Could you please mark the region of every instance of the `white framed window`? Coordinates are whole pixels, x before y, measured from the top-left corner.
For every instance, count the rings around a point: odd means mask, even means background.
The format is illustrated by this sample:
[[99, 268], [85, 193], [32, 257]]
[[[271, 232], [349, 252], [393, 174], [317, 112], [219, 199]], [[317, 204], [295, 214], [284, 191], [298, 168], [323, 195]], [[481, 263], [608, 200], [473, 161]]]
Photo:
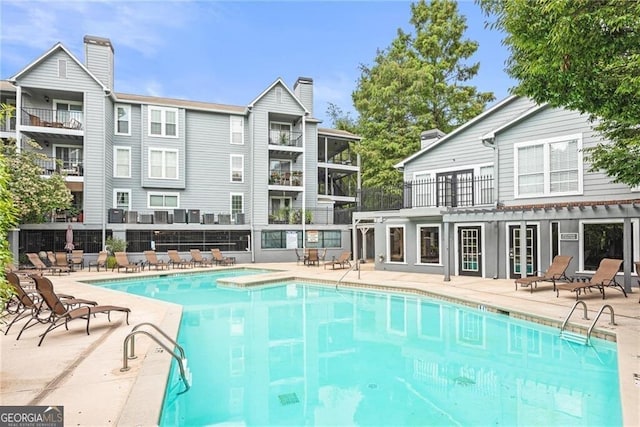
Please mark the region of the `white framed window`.
[[236, 144], [240, 145], [244, 144], [244, 117], [240, 116], [230, 116], [230, 140], [231, 144]]
[[405, 225], [387, 225], [387, 262], [392, 263], [406, 263], [405, 255], [406, 251], [405, 244]]
[[118, 209], [121, 209], [127, 211], [131, 210], [131, 189], [114, 189], [113, 192], [114, 197], [113, 202], [113, 206]]
[[149, 130], [148, 132], [149, 136], [169, 137], [176, 138], [178, 137], [178, 109], [172, 108], [149, 106], [148, 122]]
[[583, 183], [582, 134], [566, 136], [537, 141], [518, 143], [514, 145], [514, 193], [516, 198], [569, 195], [581, 194]]
[[114, 125], [115, 127], [114, 131], [116, 135], [131, 135], [131, 105], [115, 105], [114, 117], [115, 117]]
[[65, 100], [59, 99], [53, 99], [53, 105], [55, 121], [63, 124], [69, 128], [75, 129], [83, 123], [83, 103], [80, 101]]
[[230, 193], [230, 211], [232, 215], [238, 213], [243, 213], [244, 211], [244, 194], [242, 193]]
[[244, 155], [230, 154], [230, 181], [233, 182], [240, 182], [240, 183], [244, 182]]
[[606, 219], [604, 220], [584, 220], [579, 222], [579, 271], [594, 272], [598, 268], [600, 261], [604, 258], [624, 259], [624, 243], [626, 239], [631, 239], [632, 260], [636, 260], [640, 258], [640, 248], [638, 242], [640, 242], [640, 219], [631, 219], [631, 236], [624, 236], [624, 219]]
[[114, 165], [113, 176], [119, 178], [131, 178], [131, 147], [126, 147], [114, 146]]
[[442, 242], [441, 224], [419, 224], [417, 227], [417, 239], [417, 252], [418, 256], [417, 263], [424, 264], [441, 265], [441, 252]]
[[171, 149], [165, 149], [149, 148], [149, 167], [148, 176], [149, 178], [164, 179], [178, 179], [178, 151]]
[[77, 146], [67, 145], [61, 145], [55, 144], [53, 147], [53, 156], [59, 164], [55, 167], [61, 169], [60, 171], [69, 175], [78, 176], [83, 176], [83, 148]]
[[179, 193], [167, 192], [148, 192], [148, 208], [179, 208], [180, 204]]
[[58, 77], [61, 78], [67, 78], [67, 60], [65, 59], [58, 59]]
[[270, 128], [269, 143], [277, 145], [292, 145], [293, 141], [292, 134], [292, 127], [290, 123], [278, 122], [270, 122]]

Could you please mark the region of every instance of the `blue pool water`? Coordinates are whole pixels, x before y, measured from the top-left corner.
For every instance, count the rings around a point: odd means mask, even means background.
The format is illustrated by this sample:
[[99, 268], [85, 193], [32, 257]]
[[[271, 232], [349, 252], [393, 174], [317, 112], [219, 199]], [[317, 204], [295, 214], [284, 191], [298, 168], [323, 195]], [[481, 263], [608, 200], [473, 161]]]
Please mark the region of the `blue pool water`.
[[170, 376], [160, 422], [161, 426], [246, 425], [296, 425], [337, 426], [356, 425], [397, 426], [420, 425], [595, 425], [622, 425], [615, 344], [595, 339], [590, 347], [559, 340], [558, 330], [500, 315], [417, 296], [345, 290], [298, 283], [247, 289], [233, 289], [216, 286], [217, 278], [252, 273], [245, 270], [226, 270], [226, 272], [114, 282], [107, 287], [182, 304], [184, 309], [178, 341], [185, 348], [193, 376], [192, 389], [182, 395], [175, 363]]

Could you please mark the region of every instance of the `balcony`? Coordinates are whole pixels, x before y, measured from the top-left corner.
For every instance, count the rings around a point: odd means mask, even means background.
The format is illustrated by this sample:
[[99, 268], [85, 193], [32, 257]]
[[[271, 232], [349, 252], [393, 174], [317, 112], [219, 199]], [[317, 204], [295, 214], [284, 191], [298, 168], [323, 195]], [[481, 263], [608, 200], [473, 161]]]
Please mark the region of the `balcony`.
[[44, 175], [51, 175], [55, 172], [69, 176], [76, 176], [80, 177], [84, 176], [83, 162], [74, 160], [75, 161], [63, 160], [49, 157], [36, 160], [36, 162], [42, 169]]
[[57, 110], [37, 108], [23, 107], [22, 112], [21, 125], [34, 128], [47, 128], [41, 131], [48, 131], [52, 129], [56, 129], [82, 131], [83, 129], [84, 116], [82, 111]]
[[303, 182], [303, 175], [302, 171], [284, 172], [276, 170], [271, 170], [269, 177], [269, 185], [281, 186], [290, 187], [301, 187]]
[[272, 209], [268, 218], [268, 224], [274, 224], [293, 225], [302, 224], [303, 217], [306, 224], [326, 225], [329, 224], [351, 224], [351, 218], [354, 209], [313, 208], [308, 208], [303, 212], [301, 209], [291, 208]]
[[431, 207], [465, 207], [485, 205], [491, 205], [494, 201], [493, 176], [478, 176], [454, 174], [438, 176], [434, 179], [408, 181], [404, 183], [403, 200], [403, 208]]
[[303, 152], [303, 141], [301, 132], [277, 130], [270, 130], [269, 135], [269, 148], [270, 154], [278, 158], [297, 159]]

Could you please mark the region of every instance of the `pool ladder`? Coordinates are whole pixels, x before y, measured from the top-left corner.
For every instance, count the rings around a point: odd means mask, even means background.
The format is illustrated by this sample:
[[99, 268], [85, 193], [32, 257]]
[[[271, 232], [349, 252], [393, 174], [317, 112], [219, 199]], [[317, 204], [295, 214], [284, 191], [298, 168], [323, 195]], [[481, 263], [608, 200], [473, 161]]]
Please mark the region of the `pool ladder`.
[[565, 331], [565, 328], [568, 322], [578, 305], [583, 305], [583, 320], [589, 320], [587, 313], [587, 306], [585, 302], [581, 300], [577, 300], [574, 304], [571, 310], [565, 319], [560, 329], [560, 335], [562, 339], [569, 341], [586, 345], [590, 344], [590, 336], [594, 328], [596, 323], [604, 310], [608, 308], [610, 312], [610, 325], [616, 325], [614, 311], [612, 306], [607, 304], [602, 306], [595, 317], [588, 330], [586, 337], [576, 333]]
[[359, 259], [356, 259], [353, 265], [349, 267], [349, 269], [340, 277], [336, 283], [336, 289], [337, 291], [338, 287], [342, 282], [349, 272], [356, 270], [358, 271], [358, 279], [360, 279], [360, 270]]
[[[190, 388], [192, 381], [192, 376], [187, 365], [187, 359], [183, 347], [173, 340], [164, 332], [153, 323], [145, 322], [134, 326], [131, 332], [125, 338], [123, 344], [123, 365], [120, 371], [124, 372], [129, 370], [128, 360], [138, 358], [135, 355], [135, 336], [141, 334], [149, 337], [159, 345], [173, 357], [177, 361], [182, 381], [186, 388], [178, 394], [186, 393]], [[165, 343], [161, 341], [158, 336], [148, 331], [139, 329], [144, 326], [149, 326], [151, 327], [177, 349], [177, 352], [173, 350]]]

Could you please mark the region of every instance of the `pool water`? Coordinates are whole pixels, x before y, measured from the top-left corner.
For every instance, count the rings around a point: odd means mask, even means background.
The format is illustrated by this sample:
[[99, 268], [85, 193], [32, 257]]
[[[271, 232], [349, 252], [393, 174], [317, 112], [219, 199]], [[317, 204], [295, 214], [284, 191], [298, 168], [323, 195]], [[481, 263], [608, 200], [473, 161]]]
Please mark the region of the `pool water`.
[[557, 329], [419, 296], [345, 290], [299, 283], [244, 289], [218, 287], [217, 278], [251, 272], [227, 270], [223, 273], [179, 276], [111, 283], [108, 287], [182, 304], [184, 308], [178, 341], [185, 349], [193, 376], [192, 389], [183, 394], [175, 362], [169, 377], [160, 426], [198, 426], [218, 424], [251, 425], [305, 425], [328, 426], [364, 425], [389, 426], [430, 425], [622, 425], [615, 343], [594, 339], [590, 347], [561, 340]]

